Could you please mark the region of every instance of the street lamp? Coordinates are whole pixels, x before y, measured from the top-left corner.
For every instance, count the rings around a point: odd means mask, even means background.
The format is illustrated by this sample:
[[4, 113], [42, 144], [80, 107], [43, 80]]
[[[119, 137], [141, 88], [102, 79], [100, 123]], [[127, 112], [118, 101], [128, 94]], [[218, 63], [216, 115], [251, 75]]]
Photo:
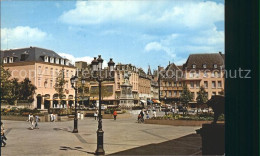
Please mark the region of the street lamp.
[[167, 112], [166, 107], [167, 109], [166, 104], [166, 98], [167, 100], [166, 96], [166, 94], [164, 100], [165, 98], [165, 115], [167, 115]]
[[73, 133], [78, 133], [78, 126], [77, 111], [77, 93], [78, 89], [77, 87], [78, 77], [76, 76], [72, 76], [71, 79], [70, 78], [72, 88], [74, 88], [75, 92], [75, 109], [74, 124], [74, 128], [72, 132]]
[[[91, 63], [93, 74], [94, 75], [93, 77], [98, 81], [99, 85], [99, 107], [98, 122], [97, 139], [97, 148], [95, 154], [98, 155], [105, 155], [105, 152], [103, 146], [104, 132], [102, 129], [102, 124], [101, 107], [101, 85], [102, 81], [106, 80], [110, 80], [111, 78], [111, 74], [109, 74], [109, 77], [107, 78], [102, 77], [101, 72], [102, 70], [103, 60], [101, 57], [101, 55], [98, 55], [98, 59], [97, 60], [95, 56], [94, 59]], [[114, 67], [115, 63], [112, 61], [112, 57], [108, 63], [108, 70], [110, 73], [113, 72], [114, 71]], [[98, 73], [100, 74], [97, 74]]]

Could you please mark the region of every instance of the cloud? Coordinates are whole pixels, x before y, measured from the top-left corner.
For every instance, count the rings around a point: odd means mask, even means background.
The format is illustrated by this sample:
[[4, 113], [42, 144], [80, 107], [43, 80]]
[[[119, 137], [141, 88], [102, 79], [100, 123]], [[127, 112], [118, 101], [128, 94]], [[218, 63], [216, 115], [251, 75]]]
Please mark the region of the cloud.
[[157, 42], [152, 42], [148, 43], [145, 47], [145, 51], [149, 52], [150, 51], [163, 51], [167, 53], [167, 55], [168, 55], [173, 58], [177, 56], [172, 52], [172, 50], [170, 48], [162, 46], [162, 44]]
[[216, 22], [220, 21], [224, 21], [224, 4], [208, 1], [154, 1], [125, 1], [119, 0], [117, 1], [77, 1], [74, 9], [65, 12], [60, 16], [60, 20], [65, 23], [73, 25], [86, 25], [108, 23], [118, 23], [142, 26], [146, 25], [153, 26], [163, 25], [163, 27], [181, 28], [185, 27], [190, 28], [196, 28], [208, 26], [212, 25]]
[[[89, 63], [87, 64], [91, 64], [91, 63], [94, 58], [95, 57], [88, 56], [78, 57], [74, 57], [73, 55], [65, 53], [58, 53], [58, 55], [60, 55], [62, 57], [66, 58], [70, 60], [72, 64], [76, 64], [74, 63], [78, 61], [83, 61]], [[107, 63], [109, 63], [105, 60], [104, 59], [103, 66], [103, 67], [107, 67]]]
[[40, 42], [51, 36], [52, 35], [50, 35], [36, 27], [34, 28], [32, 28], [28, 26], [18, 26], [14, 28], [1, 28], [1, 48], [5, 49], [10, 48], [15, 48], [21, 46], [29, 46], [28, 44], [32, 45]]

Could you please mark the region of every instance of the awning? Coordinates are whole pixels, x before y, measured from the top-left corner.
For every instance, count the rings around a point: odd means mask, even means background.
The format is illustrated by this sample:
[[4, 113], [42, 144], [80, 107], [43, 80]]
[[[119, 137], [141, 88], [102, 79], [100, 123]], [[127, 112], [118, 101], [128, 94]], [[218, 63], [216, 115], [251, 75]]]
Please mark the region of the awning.
[[146, 101], [150, 104], [153, 104], [153, 101], [149, 100]]
[[162, 103], [158, 100], [152, 100], [154, 104], [155, 103], [159, 104]]
[[140, 102], [145, 103], [147, 102], [144, 100], [140, 100]]
[[98, 100], [98, 98], [96, 97], [90, 97], [90, 100]]

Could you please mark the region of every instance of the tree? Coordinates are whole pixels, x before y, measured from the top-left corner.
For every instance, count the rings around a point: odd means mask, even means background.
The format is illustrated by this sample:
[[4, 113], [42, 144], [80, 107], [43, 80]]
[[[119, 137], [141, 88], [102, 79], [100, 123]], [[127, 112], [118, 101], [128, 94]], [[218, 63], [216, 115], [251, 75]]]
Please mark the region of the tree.
[[11, 75], [8, 69], [4, 69], [4, 67], [2, 63], [1, 62], [0, 69], [0, 74], [1, 78], [0, 76], [1, 84], [0, 82], [1, 88], [0, 93], [1, 97], [1, 101], [5, 101], [9, 104], [11, 105], [15, 104], [15, 100], [17, 100], [17, 94], [14, 93], [14, 89], [16, 89], [14, 84], [13, 85], [13, 80], [16, 83], [15, 81], [17, 81], [18, 84], [18, 80], [16, 79], [10, 80]]
[[[184, 102], [185, 110], [187, 110], [187, 106], [190, 101], [191, 101], [193, 97], [190, 91], [187, 86], [188, 85], [184, 85], [182, 93], [180, 97], [180, 100], [183, 104]], [[184, 115], [184, 110], [183, 113]]]
[[[64, 87], [67, 82], [67, 80], [65, 80], [64, 75], [64, 69], [62, 69], [58, 74], [57, 78], [56, 76], [56, 81], [54, 87], [56, 92], [57, 92], [59, 99], [60, 99], [62, 99], [65, 94], [64, 93], [64, 88], [66, 87]], [[60, 104], [60, 100], [59, 100], [59, 104]]]
[[29, 78], [26, 78], [21, 82], [20, 87], [20, 98], [18, 99], [22, 100], [26, 100], [28, 103], [32, 103], [34, 100], [34, 95], [37, 88], [36, 86], [32, 84]]
[[200, 92], [199, 90], [198, 95], [196, 99], [197, 103], [197, 115], [198, 113], [198, 109], [200, 105], [201, 107], [201, 105], [206, 103], [208, 99], [208, 97], [204, 87], [202, 85], [200, 88]]

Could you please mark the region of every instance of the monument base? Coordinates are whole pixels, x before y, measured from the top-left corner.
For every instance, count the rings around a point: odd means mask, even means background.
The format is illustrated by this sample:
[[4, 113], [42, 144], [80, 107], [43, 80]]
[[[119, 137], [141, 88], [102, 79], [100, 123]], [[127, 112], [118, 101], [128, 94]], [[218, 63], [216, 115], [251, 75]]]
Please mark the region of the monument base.
[[224, 155], [225, 151], [225, 124], [223, 123], [218, 123], [216, 124], [203, 124], [201, 129], [196, 130], [198, 135], [199, 134], [200, 134], [202, 138], [202, 155]]

